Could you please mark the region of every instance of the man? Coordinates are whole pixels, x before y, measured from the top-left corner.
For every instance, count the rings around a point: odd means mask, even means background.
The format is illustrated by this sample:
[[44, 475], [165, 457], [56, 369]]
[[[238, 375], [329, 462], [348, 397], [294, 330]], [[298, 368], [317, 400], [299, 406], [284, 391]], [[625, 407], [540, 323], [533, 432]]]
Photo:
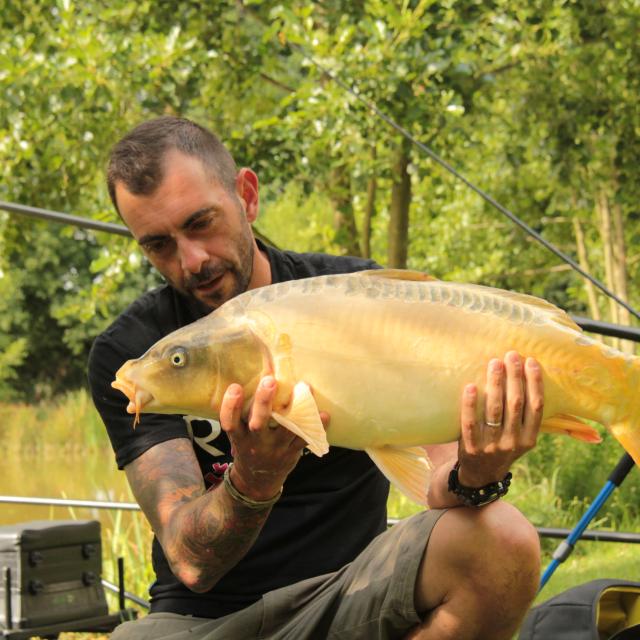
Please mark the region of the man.
[[[461, 405], [462, 441], [428, 448], [436, 468], [429, 490], [430, 510], [406, 520], [385, 533], [388, 484], [365, 453], [333, 447], [324, 458], [303, 455], [304, 442], [285, 429], [269, 425], [270, 407], [278, 382], [269, 376], [263, 379], [244, 419], [242, 387], [234, 383], [225, 391], [219, 425], [191, 417], [145, 414], [133, 431], [125, 397], [110, 387], [115, 372], [126, 359], [138, 357], [162, 336], [201, 317], [243, 291], [279, 281], [376, 267], [370, 260], [276, 251], [253, 238], [251, 227], [259, 212], [258, 178], [249, 168], [237, 169], [231, 156], [214, 135], [190, 121], [166, 116], [140, 125], [113, 147], [107, 180], [113, 203], [148, 258], [168, 284], [139, 298], [94, 344], [88, 369], [94, 400], [107, 426], [120, 468], [124, 468], [134, 494], [154, 530], [153, 563], [158, 578], [151, 588], [151, 615], [115, 630], [116, 639], [330, 638], [510, 639], [537, 591], [539, 564], [538, 534], [518, 511], [500, 499], [479, 507], [465, 504], [485, 501], [475, 489], [486, 487], [491, 500], [500, 496], [509, 484], [506, 475], [513, 461], [535, 445], [543, 407], [542, 376], [536, 361], [511, 353], [488, 363], [487, 384], [483, 395], [471, 384], [464, 389]], [[477, 403], [483, 402], [484, 421], [476, 422]]]

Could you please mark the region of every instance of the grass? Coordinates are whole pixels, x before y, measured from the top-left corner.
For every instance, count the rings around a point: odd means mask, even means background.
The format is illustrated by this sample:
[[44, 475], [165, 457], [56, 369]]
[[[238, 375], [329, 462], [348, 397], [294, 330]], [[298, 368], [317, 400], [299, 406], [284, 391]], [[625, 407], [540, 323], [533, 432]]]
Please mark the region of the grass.
[[[538, 604], [572, 587], [600, 578], [611, 578], [635, 581], [640, 581], [640, 556], [638, 552], [638, 547], [634, 544], [608, 543], [588, 541], [579, 541], [573, 553], [564, 563], [560, 564], [548, 582], [538, 595], [534, 604]], [[543, 559], [543, 569], [547, 566], [551, 559], [551, 554], [545, 553]]]
[[5, 451], [13, 454], [41, 452], [48, 448], [52, 449], [59, 453], [66, 453], [70, 451], [91, 451], [102, 450], [110, 446], [104, 427], [88, 393], [83, 390], [77, 390], [55, 400], [35, 405], [20, 403], [0, 403], [0, 439]]

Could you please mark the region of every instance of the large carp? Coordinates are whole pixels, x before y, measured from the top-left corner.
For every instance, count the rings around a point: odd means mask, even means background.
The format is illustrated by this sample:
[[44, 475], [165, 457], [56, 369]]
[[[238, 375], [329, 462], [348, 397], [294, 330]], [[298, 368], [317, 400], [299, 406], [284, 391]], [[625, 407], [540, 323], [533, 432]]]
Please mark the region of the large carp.
[[[425, 504], [431, 466], [421, 445], [456, 441], [460, 432], [459, 420], [462, 391], [465, 382], [484, 387], [487, 361], [510, 350], [537, 358], [542, 368], [545, 390], [543, 432], [562, 432], [587, 441], [599, 441], [598, 432], [578, 418], [593, 420], [606, 426], [633, 457], [640, 463], [640, 358], [625, 355], [586, 336], [563, 311], [542, 299], [483, 286], [438, 281], [420, 273], [398, 270], [377, 270], [341, 275], [329, 275], [271, 285], [242, 293], [209, 315], [164, 337], [138, 359], [125, 362], [112, 385], [129, 396], [128, 412], [177, 413], [217, 418], [224, 391], [233, 382], [243, 385], [247, 411], [261, 377], [271, 373], [279, 383], [272, 418], [304, 439], [312, 452], [323, 456], [329, 444], [366, 451], [387, 477], [415, 501]], [[325, 432], [318, 411], [328, 411], [331, 421]]]

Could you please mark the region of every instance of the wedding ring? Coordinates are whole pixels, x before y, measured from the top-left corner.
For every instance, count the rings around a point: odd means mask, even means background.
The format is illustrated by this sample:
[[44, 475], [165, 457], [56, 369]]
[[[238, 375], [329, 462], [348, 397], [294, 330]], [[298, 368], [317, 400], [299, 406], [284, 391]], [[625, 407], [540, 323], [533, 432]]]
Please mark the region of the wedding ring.
[[487, 426], [494, 429], [502, 426], [502, 422], [495, 422], [485, 421], [486, 426]]

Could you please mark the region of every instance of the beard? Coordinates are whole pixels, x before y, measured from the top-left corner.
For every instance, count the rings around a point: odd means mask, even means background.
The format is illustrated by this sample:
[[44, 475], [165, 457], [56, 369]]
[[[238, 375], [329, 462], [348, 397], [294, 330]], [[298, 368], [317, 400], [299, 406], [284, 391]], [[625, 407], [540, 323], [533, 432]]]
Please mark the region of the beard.
[[[253, 271], [254, 247], [253, 236], [248, 225], [234, 242], [237, 255], [235, 260], [221, 260], [215, 264], [207, 264], [202, 267], [201, 271], [196, 274], [190, 274], [186, 277], [180, 290], [192, 299], [203, 305], [210, 311], [216, 309], [232, 298], [248, 290]], [[211, 282], [226, 275], [226, 282], [221, 282], [219, 286], [213, 291], [206, 293], [199, 292], [197, 287]]]

